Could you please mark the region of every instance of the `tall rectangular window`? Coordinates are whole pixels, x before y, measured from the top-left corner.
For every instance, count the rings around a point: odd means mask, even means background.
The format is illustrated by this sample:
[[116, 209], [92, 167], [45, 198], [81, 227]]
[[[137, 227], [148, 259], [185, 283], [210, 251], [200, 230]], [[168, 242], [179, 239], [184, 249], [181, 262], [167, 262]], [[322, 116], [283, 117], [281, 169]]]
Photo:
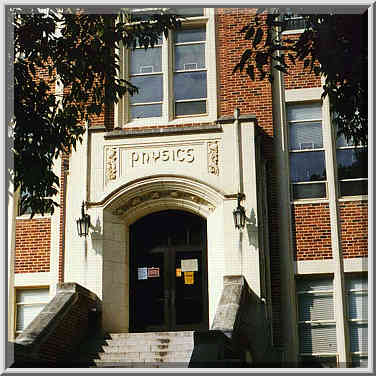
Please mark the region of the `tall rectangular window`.
[[314, 367], [320, 366], [319, 364], [331, 367], [336, 367], [337, 357], [336, 323], [335, 321], [333, 292], [333, 280], [330, 278], [321, 279], [323, 278], [311, 279], [298, 279], [296, 282], [298, 309], [299, 350], [300, 358], [303, 365], [311, 365]]
[[352, 365], [354, 367], [368, 367], [368, 284], [367, 277], [361, 276], [357, 277], [351, 276], [347, 276], [346, 279], [347, 300], [348, 306], [348, 319], [350, 338], [350, 349]]
[[24, 330], [33, 320], [40, 312], [49, 301], [49, 288], [31, 288], [29, 289], [16, 289], [16, 334], [18, 334]]
[[160, 117], [162, 114], [163, 92], [162, 52], [162, 39], [160, 39], [159, 44], [151, 48], [146, 49], [139, 47], [132, 51], [130, 57], [130, 79], [131, 83], [139, 88], [139, 93], [130, 97], [130, 106], [131, 118], [137, 118]]
[[326, 179], [325, 156], [323, 143], [321, 103], [309, 103], [305, 104], [287, 104], [287, 117], [289, 132], [289, 156], [291, 188], [293, 199], [321, 198], [326, 198]]
[[[170, 12], [182, 15], [182, 28], [170, 31], [168, 38], [161, 37], [156, 45], [147, 49], [138, 47], [124, 54], [127, 60], [121, 74], [124, 79], [128, 80], [139, 89], [138, 93], [121, 101], [125, 106], [121, 106], [118, 122], [132, 122], [139, 124], [165, 124], [172, 121], [178, 124], [184, 121], [184, 117], [195, 117], [195, 121], [200, 122], [201, 118], [209, 116], [213, 119], [216, 115], [215, 74], [215, 54], [213, 41], [215, 36], [214, 19], [214, 9], [200, 8], [171, 8]], [[146, 18], [155, 10], [151, 9], [134, 10], [136, 16], [142, 18], [144, 13]], [[207, 94], [210, 86], [210, 96]]]
[[207, 80], [205, 52], [206, 32], [205, 28], [200, 28], [196, 29], [189, 29], [175, 32], [174, 59], [174, 88], [175, 116], [203, 114], [206, 114]]
[[367, 195], [368, 193], [368, 178], [367, 180], [368, 172], [368, 165], [367, 148], [362, 146], [355, 147], [352, 140], [347, 141], [345, 137], [342, 135], [337, 138], [337, 169], [339, 185], [339, 190], [340, 196], [344, 196]]

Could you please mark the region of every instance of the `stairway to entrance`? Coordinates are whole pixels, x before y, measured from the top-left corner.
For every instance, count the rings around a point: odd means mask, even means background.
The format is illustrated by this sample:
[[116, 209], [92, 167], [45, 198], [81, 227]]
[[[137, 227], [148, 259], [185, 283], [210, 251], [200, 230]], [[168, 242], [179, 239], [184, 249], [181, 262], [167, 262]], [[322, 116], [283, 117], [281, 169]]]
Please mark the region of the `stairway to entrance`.
[[89, 339], [80, 346], [79, 353], [78, 362], [81, 367], [113, 367], [124, 368], [122, 367], [148, 368], [171, 367], [184, 368], [188, 367], [194, 346], [192, 331], [182, 331], [178, 332], [159, 332], [137, 333], [112, 333], [104, 335], [100, 335]]
[[232, 357], [224, 356], [224, 359], [219, 359], [213, 360], [210, 349], [204, 351], [209, 357], [209, 362], [203, 362], [204, 359], [200, 358], [199, 362], [193, 360], [195, 356], [192, 357], [194, 350], [194, 331], [180, 331], [176, 332], [158, 332], [136, 333], [118, 333], [102, 334], [91, 337], [81, 344], [73, 362], [75, 367], [116, 368], [158, 368], [167, 367], [174, 368], [203, 367], [245, 367], [238, 357]]

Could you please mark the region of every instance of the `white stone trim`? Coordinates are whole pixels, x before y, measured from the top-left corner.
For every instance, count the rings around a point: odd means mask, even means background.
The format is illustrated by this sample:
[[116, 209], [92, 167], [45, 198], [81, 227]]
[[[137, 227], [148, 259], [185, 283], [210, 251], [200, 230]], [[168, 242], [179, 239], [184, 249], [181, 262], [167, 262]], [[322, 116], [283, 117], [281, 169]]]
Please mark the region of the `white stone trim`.
[[16, 288], [23, 287], [44, 286], [49, 286], [50, 284], [50, 272], [38, 272], [34, 273], [16, 273], [15, 276], [15, 286]]
[[327, 274], [332, 273], [334, 272], [334, 268], [333, 259], [328, 259], [326, 260], [316, 260], [296, 261], [295, 263], [295, 267], [294, 267], [296, 276], [297, 275], [318, 274]]
[[338, 202], [343, 202], [360, 201], [368, 201], [368, 195], [360, 195], [356, 196], [346, 196], [339, 198]]
[[315, 101], [320, 101], [323, 90], [322, 87], [318, 87], [314, 88], [294, 89], [285, 90], [285, 101], [288, 102], [294, 102]]
[[51, 219], [52, 217], [50, 213], [46, 213], [45, 215], [37, 214], [34, 215], [32, 219], [30, 215], [31, 214], [24, 214], [20, 216], [17, 216], [16, 218], [17, 222], [19, 220], [29, 220], [34, 219], [32, 220], [43, 219]]
[[354, 258], [344, 259], [344, 271], [345, 273], [356, 272], [368, 272], [368, 257], [363, 257], [359, 258]]

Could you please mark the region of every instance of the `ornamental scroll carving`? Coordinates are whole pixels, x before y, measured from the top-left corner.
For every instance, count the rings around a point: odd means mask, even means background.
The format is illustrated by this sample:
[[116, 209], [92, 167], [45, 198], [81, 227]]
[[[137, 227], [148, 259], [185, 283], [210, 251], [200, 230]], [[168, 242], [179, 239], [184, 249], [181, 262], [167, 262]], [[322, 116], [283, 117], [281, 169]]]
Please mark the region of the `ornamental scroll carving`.
[[168, 190], [164, 191], [155, 191], [146, 193], [132, 198], [123, 203], [118, 207], [113, 209], [112, 211], [114, 215], [123, 215], [129, 210], [135, 207], [140, 204], [142, 204], [156, 200], [175, 199], [190, 201], [200, 205], [206, 206], [209, 211], [213, 211], [214, 208], [208, 201], [193, 194], [173, 190], [171, 191]]
[[106, 171], [107, 181], [115, 180], [117, 176], [117, 148], [108, 148], [107, 151]]
[[213, 142], [208, 142], [208, 170], [210, 174], [219, 175], [219, 169], [218, 162], [219, 158], [218, 153], [218, 141], [211, 141]]

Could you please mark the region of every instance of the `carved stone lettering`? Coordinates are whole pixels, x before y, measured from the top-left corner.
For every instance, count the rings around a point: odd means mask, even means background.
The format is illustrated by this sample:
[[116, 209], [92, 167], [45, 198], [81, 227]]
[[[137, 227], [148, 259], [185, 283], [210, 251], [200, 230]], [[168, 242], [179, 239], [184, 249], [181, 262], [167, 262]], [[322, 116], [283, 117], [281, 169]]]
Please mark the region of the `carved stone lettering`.
[[132, 151], [129, 158], [130, 160], [130, 165], [132, 168], [139, 167], [145, 167], [149, 166], [162, 165], [167, 163], [191, 164], [195, 159], [195, 150], [191, 147], [169, 147], [171, 148], [156, 149], [152, 150]]

